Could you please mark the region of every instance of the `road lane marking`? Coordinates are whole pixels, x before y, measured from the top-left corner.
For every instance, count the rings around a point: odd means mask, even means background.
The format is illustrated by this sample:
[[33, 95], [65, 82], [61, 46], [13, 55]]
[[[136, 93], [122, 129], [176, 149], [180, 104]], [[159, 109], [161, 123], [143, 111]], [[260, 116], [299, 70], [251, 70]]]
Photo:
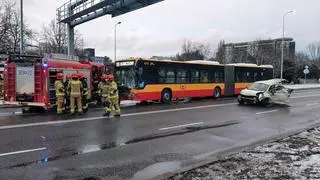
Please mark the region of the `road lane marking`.
[[306, 106], [312, 106], [320, 104], [318, 103], [309, 103], [311, 104], [306, 104]]
[[[97, 117], [82, 118], [69, 120], [50, 121], [46, 122], [32, 123], [22, 124], [12, 125], [0, 126], [0, 130], [18, 128], [28, 127], [39, 126], [49, 125], [60, 124], [64, 124], [76, 122], [92, 121], [97, 120], [106, 119], [109, 117], [99, 116]], [[171, 112], [184, 111], [188, 110], [201, 109], [215, 107], [219, 107], [236, 105], [238, 103], [229, 103], [225, 104], [221, 104], [209, 105], [193, 107], [179, 108], [174, 109], [160, 110], [147, 112], [143, 112], [126, 114], [121, 115], [121, 117], [126, 117], [142, 115], [154, 114], [161, 113]]]
[[31, 152], [40, 151], [48, 149], [46, 147], [42, 147], [42, 148], [31, 149], [18, 151], [5, 153], [0, 154], [0, 157], [7, 156], [11, 155], [20, 154]]
[[269, 111], [265, 111], [256, 113], [257, 115], [270, 113], [280, 111], [278, 110], [271, 110]]
[[192, 123], [180, 125], [168, 127], [158, 129], [161, 131], [165, 130], [174, 129], [178, 128], [191, 126], [196, 125], [203, 124], [203, 122], [195, 122], [197, 123]]

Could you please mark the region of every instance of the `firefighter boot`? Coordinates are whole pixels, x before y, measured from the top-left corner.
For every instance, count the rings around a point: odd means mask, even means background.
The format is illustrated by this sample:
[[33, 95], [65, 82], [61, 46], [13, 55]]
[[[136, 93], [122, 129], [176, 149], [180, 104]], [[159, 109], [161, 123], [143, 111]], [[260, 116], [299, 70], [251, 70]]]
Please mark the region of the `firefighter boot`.
[[120, 117], [121, 116], [121, 112], [119, 103], [119, 99], [117, 98], [112, 98], [111, 101], [112, 110], [114, 111], [114, 116], [116, 117]]

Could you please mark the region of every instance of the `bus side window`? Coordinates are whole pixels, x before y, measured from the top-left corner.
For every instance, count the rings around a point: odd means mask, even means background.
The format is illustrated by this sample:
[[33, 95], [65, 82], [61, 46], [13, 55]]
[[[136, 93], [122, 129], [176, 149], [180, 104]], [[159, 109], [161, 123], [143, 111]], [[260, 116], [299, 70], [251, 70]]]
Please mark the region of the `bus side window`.
[[199, 71], [197, 70], [191, 70], [191, 83], [199, 83]]
[[208, 83], [209, 81], [209, 74], [207, 70], [202, 70], [200, 73], [200, 82], [203, 83]]
[[166, 73], [164, 69], [160, 69], [158, 73], [159, 77], [159, 83], [165, 83], [166, 79]]
[[175, 83], [175, 74], [174, 70], [168, 70], [166, 74], [166, 83]]
[[179, 83], [187, 83], [188, 81], [187, 77], [187, 73], [186, 70], [180, 69], [178, 69], [177, 72], [177, 77], [176, 82]]
[[258, 77], [258, 73], [256, 72], [254, 72], [254, 77], [253, 81], [258, 81], [259, 80]]
[[223, 83], [224, 81], [224, 72], [225, 71], [221, 70], [219, 72], [220, 77], [219, 75], [219, 83]]
[[250, 72], [248, 71], [246, 71], [246, 77], [245, 75], [246, 79], [246, 82], [251, 82]]
[[213, 77], [214, 80], [213, 81], [214, 83], [218, 83], [219, 81], [219, 72], [217, 71], [215, 71]]

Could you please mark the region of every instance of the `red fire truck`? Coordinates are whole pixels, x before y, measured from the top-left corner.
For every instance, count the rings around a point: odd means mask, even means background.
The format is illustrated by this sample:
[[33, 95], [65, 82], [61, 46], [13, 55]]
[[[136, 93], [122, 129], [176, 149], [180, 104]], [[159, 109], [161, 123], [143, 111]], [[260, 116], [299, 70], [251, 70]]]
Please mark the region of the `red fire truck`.
[[71, 74], [76, 72], [85, 74], [87, 78], [87, 82], [89, 86], [89, 98], [96, 89], [94, 86], [94, 81], [98, 81], [98, 79], [105, 69], [104, 65], [91, 62], [83, 62], [76, 60], [68, 60], [51, 56], [45, 57], [22, 55], [10, 55], [4, 66], [4, 94], [5, 104], [33, 107], [41, 107], [46, 109], [53, 107], [56, 103], [55, 90], [54, 85], [57, 73]]

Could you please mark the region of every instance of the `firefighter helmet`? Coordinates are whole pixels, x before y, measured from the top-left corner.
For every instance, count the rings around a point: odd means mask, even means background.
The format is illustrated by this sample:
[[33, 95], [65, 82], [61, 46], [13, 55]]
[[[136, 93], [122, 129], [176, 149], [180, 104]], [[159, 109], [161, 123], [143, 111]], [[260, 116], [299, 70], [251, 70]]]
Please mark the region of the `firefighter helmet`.
[[71, 78], [74, 79], [78, 79], [79, 77], [77, 73], [73, 73], [75, 74], [72, 74]]
[[103, 80], [107, 79], [107, 75], [106, 74], [102, 74], [100, 78]]
[[84, 74], [83, 73], [79, 73], [79, 75], [78, 73], [79, 79], [85, 79], [86, 78]]
[[72, 76], [71, 74], [67, 74], [66, 77], [67, 80], [69, 80], [73, 77]]
[[114, 81], [112, 80], [114, 80], [114, 76], [112, 75], [108, 75], [108, 80]]
[[63, 73], [57, 73], [56, 78], [58, 80], [62, 80], [64, 76]]

